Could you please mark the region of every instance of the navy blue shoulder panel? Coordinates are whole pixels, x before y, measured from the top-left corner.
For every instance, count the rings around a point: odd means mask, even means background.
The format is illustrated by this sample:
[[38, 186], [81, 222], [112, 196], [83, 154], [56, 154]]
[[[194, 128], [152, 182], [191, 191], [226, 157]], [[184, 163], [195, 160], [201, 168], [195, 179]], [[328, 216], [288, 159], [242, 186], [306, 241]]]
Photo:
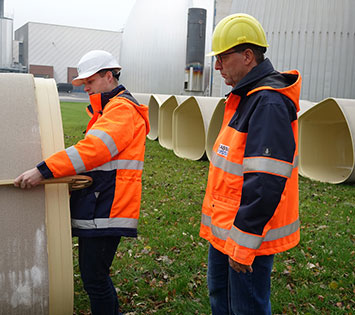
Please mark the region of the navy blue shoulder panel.
[[128, 90], [125, 90], [122, 94], [118, 95], [118, 97], [122, 97], [125, 98], [134, 103], [138, 106], [142, 106], [139, 103], [132, 95]]
[[139, 102], [134, 98], [131, 94], [123, 85], [120, 85], [116, 87], [116, 88], [109, 92], [101, 93], [101, 98], [102, 110], [112, 97], [121, 97], [125, 98], [134, 103], [138, 106], [140, 106]]
[[298, 77], [297, 75], [284, 73], [280, 73], [276, 71], [273, 71], [273, 72], [256, 83], [251, 89], [252, 90], [259, 87], [264, 86], [268, 86], [273, 88], [278, 89], [284, 88], [293, 84], [297, 81]]
[[[274, 104], [274, 111], [279, 112], [278, 116], [280, 115], [290, 123], [297, 119], [297, 112], [294, 104], [289, 98], [282, 94], [276, 91], [270, 90], [262, 90], [254, 93], [248, 96], [243, 97], [240, 101], [239, 105], [237, 109], [229, 123], [229, 126], [241, 132], [247, 133], [249, 129], [250, 124], [249, 123], [252, 116], [257, 113], [257, 110], [262, 106]], [[264, 124], [268, 124], [272, 121], [263, 121]], [[276, 119], [276, 116], [273, 117]]]

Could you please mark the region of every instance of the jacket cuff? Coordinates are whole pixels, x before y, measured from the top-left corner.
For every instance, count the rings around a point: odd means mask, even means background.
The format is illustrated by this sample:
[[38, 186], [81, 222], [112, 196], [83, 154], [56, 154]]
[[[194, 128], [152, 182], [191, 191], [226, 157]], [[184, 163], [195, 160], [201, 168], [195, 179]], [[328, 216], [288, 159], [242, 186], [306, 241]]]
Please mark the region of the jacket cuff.
[[54, 177], [52, 172], [48, 167], [44, 161], [43, 161], [36, 166], [37, 168], [45, 179], [53, 178]]
[[228, 256], [233, 260], [245, 265], [252, 265], [256, 255], [255, 254], [255, 250], [244, 247], [237, 244], [232, 240], [229, 237], [227, 240], [224, 248]]

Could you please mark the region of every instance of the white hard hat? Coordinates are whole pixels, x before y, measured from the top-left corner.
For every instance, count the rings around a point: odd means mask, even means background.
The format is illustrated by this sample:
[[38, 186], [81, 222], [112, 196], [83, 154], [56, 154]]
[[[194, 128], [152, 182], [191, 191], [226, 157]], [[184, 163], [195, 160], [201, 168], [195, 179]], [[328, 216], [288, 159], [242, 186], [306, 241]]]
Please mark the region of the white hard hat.
[[101, 50], [92, 50], [84, 55], [80, 60], [78, 64], [78, 76], [72, 80], [72, 84], [76, 86], [83, 84], [82, 80], [91, 76], [103, 69], [121, 69], [121, 67], [113, 56], [109, 52]]

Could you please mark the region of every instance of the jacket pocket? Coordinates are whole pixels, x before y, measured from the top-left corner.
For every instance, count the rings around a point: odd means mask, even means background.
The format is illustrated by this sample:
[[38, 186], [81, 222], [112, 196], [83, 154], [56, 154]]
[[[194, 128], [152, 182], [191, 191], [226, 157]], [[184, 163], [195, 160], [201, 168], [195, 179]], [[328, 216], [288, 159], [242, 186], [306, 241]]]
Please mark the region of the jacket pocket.
[[225, 229], [230, 230], [234, 221], [237, 212], [239, 207], [239, 200], [230, 198], [223, 196], [214, 194], [211, 201], [212, 211], [212, 224], [218, 227]]

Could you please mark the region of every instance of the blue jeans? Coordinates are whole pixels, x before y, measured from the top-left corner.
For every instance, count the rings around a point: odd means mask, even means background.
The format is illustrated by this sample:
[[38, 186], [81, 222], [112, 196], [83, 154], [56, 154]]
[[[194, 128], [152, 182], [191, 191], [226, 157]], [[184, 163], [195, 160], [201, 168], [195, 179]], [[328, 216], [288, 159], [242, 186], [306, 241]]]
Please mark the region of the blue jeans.
[[243, 274], [242, 272], [238, 273], [229, 266], [228, 256], [217, 250], [210, 244], [208, 259], [208, 284], [211, 308], [213, 315], [234, 315], [257, 314], [255, 315], [271, 314], [270, 289], [270, 280], [274, 255], [266, 256], [256, 256], [252, 266], [254, 272]]
[[88, 294], [90, 301], [92, 315], [120, 315], [119, 308], [119, 304], [116, 291], [109, 274], [111, 265], [118, 245], [120, 241], [120, 237], [79, 237], [79, 265], [84, 288]]

